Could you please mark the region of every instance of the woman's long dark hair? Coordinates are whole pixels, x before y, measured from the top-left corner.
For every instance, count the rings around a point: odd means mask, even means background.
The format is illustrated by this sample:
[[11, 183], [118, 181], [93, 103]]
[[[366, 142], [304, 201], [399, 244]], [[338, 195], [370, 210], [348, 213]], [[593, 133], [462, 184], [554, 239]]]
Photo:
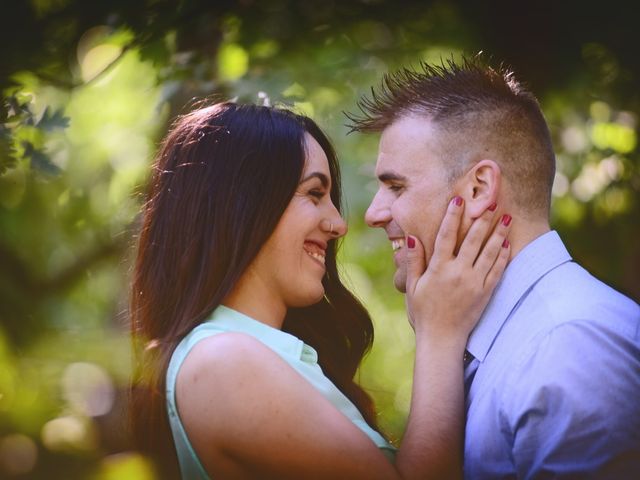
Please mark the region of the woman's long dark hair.
[[[305, 131], [319, 143], [327, 157], [332, 180], [331, 199], [340, 211], [340, 173], [335, 153], [328, 139], [311, 119], [282, 109], [229, 103], [222, 103], [197, 110], [178, 119], [164, 141], [156, 159], [139, 239], [130, 302], [131, 328], [136, 360], [136, 369], [131, 398], [132, 429], [138, 448], [160, 460], [163, 472], [170, 476], [178, 470], [166, 409], [165, 376], [171, 355], [179, 341], [196, 326], [204, 321], [231, 291], [274, 230], [297, 188], [305, 163]], [[318, 351], [319, 363], [327, 376], [359, 409], [368, 423], [376, 429], [373, 401], [353, 379], [357, 369], [373, 340], [373, 327], [367, 311], [341, 282], [336, 265], [336, 241], [330, 241], [326, 253], [325, 298], [315, 305], [288, 310], [282, 329], [295, 335]]]

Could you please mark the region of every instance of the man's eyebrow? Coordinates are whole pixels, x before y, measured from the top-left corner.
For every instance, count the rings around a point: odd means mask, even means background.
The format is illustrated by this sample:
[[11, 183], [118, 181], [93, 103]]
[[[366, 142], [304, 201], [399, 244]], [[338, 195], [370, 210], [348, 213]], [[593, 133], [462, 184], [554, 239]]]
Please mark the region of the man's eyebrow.
[[394, 172], [384, 172], [379, 175], [378, 176], [379, 181], [383, 183], [394, 182], [407, 182], [408, 178], [402, 175], [401, 175]]
[[312, 172], [303, 178], [300, 182], [300, 184], [302, 184], [312, 179], [313, 178], [318, 178], [322, 184], [323, 188], [327, 188], [330, 182], [328, 177], [323, 173], [319, 172]]

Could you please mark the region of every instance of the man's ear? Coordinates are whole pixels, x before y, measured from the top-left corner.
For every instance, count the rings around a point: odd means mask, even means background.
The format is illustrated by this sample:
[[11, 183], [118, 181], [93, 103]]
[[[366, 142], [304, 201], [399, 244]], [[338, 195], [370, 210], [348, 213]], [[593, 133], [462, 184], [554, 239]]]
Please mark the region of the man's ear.
[[493, 160], [485, 159], [474, 164], [471, 168], [460, 180], [459, 190], [460, 194], [465, 200], [465, 214], [469, 215], [472, 219], [478, 218], [490, 206], [498, 201], [500, 191], [501, 175], [501, 171], [499, 165]]

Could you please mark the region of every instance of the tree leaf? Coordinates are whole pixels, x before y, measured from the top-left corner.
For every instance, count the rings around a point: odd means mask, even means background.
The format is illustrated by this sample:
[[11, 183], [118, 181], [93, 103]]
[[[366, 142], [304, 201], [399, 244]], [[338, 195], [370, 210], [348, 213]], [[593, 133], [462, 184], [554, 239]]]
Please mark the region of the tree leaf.
[[46, 107], [42, 116], [40, 120], [37, 122], [36, 126], [46, 131], [51, 131], [58, 128], [67, 128], [70, 122], [70, 118], [64, 116], [62, 109], [59, 109], [51, 114], [49, 113], [50, 111], [49, 107]]
[[12, 144], [9, 131], [5, 126], [0, 124], [0, 175], [2, 175], [8, 170], [15, 167], [17, 161], [15, 157], [15, 152], [12, 147]]
[[47, 154], [43, 151], [35, 148], [30, 142], [23, 142], [24, 152], [24, 157], [30, 159], [32, 169], [49, 176], [55, 176], [61, 174], [61, 169], [51, 161]]
[[151, 61], [156, 68], [159, 69], [169, 64], [171, 58], [171, 54], [164, 38], [159, 38], [141, 45], [139, 52], [141, 60], [146, 61]]

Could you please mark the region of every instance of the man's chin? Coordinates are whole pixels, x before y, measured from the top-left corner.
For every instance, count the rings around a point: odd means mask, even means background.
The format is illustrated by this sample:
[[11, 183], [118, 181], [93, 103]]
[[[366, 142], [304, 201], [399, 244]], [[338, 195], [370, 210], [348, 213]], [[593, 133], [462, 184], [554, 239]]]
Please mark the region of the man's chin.
[[406, 293], [406, 272], [403, 270], [399, 269], [395, 271], [393, 282], [394, 280], [394, 285], [397, 290], [402, 293]]

